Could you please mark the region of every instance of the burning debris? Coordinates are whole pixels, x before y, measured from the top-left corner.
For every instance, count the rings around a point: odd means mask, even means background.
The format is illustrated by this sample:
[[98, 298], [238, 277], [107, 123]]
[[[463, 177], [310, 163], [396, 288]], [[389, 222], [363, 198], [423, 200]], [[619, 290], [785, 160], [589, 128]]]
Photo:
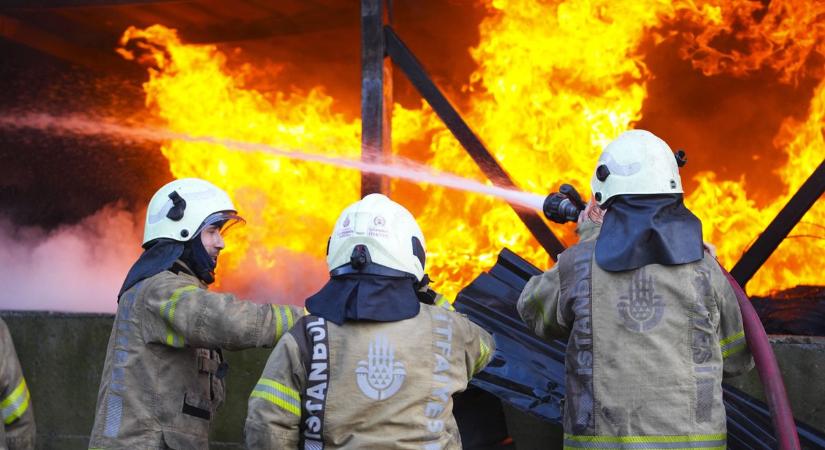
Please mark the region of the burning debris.
[[[632, 126], [653, 124], [673, 143], [684, 142], [691, 159], [684, 176], [690, 195], [685, 202], [703, 219], [705, 240], [714, 243], [724, 266], [732, 266], [825, 155], [825, 85], [822, 5], [785, 1], [763, 2], [733, 1], [618, 4], [609, 2], [548, 4], [527, 1], [483, 2], [476, 44], [467, 50], [475, 66], [460, 93], [450, 92], [466, 119], [514, 181], [525, 191], [544, 194], [573, 179], [585, 197], [590, 164], [604, 143]], [[360, 156], [360, 122], [323, 87], [295, 90], [287, 79], [274, 87], [270, 70], [249, 61], [239, 64], [229, 46], [186, 42], [172, 29], [159, 25], [125, 30], [117, 50], [127, 65], [146, 69], [144, 114], [173, 132], [252, 142], [349, 159]], [[237, 234], [219, 269], [228, 275], [242, 267], [264, 279], [283, 252], [302, 255], [320, 265], [324, 248], [316, 243], [331, 230], [335, 211], [359, 196], [359, 174], [327, 166], [181, 140], [169, 140], [160, 147], [173, 177], [197, 176], [212, 180], [231, 194], [249, 219], [249, 226]], [[394, 179], [391, 194], [411, 207], [427, 233], [435, 288], [451, 296], [494, 262], [499, 250], [506, 246], [542, 268], [552, 263], [507, 204], [493, 198]], [[394, 105], [393, 142], [396, 154], [444, 171], [483, 182], [487, 179], [428, 108]], [[820, 228], [825, 209], [821, 203], [813, 208], [748, 285], [750, 293], [761, 294], [802, 284], [822, 284], [817, 257], [825, 250]], [[757, 110], [746, 101], [723, 106], [724, 93], [712, 89], [745, 83], [753, 90], [737, 94], [748, 99], [760, 94]], [[704, 105], [722, 108], [724, 118], [707, 111], [698, 118], [689, 114]], [[682, 84], [682, 73], [667, 71], [674, 66], [688, 67], [694, 84]], [[572, 228], [551, 225], [564, 242], [573, 241]], [[411, 45], [427, 66], [431, 51]], [[670, 96], [686, 102], [680, 106], [669, 102]], [[788, 93], [795, 107], [784, 107]], [[713, 127], [722, 122], [730, 125], [720, 131]]]

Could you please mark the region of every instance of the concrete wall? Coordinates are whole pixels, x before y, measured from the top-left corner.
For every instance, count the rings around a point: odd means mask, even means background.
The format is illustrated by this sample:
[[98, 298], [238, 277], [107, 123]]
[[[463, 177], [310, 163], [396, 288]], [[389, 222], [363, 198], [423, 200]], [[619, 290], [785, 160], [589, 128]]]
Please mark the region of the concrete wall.
[[[825, 337], [771, 335], [769, 337], [780, 368], [795, 418], [825, 432]], [[747, 374], [727, 381], [730, 384], [756, 397], [764, 402], [765, 398], [763, 389], [755, 368]]]
[[[10, 329], [32, 397], [37, 427], [38, 449], [87, 449], [90, 430], [93, 424], [96, 399], [108, 341], [113, 321], [113, 315], [101, 314], [80, 314], [13, 312], [3, 312], [1, 315]], [[227, 402], [219, 411], [212, 426], [211, 449], [241, 449], [243, 423], [246, 415], [246, 401], [264, 366], [270, 349], [256, 349], [243, 352], [225, 352], [231, 370], [227, 379]]]
[[[38, 448], [86, 449], [93, 418], [99, 381], [113, 319], [113, 315], [13, 312], [3, 312], [1, 315], [9, 327], [31, 391], [38, 430]], [[773, 345], [785, 377], [791, 402], [797, 418], [825, 431], [825, 385], [822, 381], [825, 370], [825, 338], [772, 337]], [[246, 413], [246, 401], [264, 366], [269, 350], [257, 349], [241, 352], [225, 352], [231, 367], [227, 381], [227, 401], [213, 422], [211, 442], [212, 449], [241, 449], [243, 423]], [[558, 431], [549, 429], [533, 419], [509, 410], [507, 423], [516, 438], [517, 450], [547, 448], [548, 441], [558, 440]], [[735, 380], [731, 383], [760, 397], [762, 389], [754, 372]]]

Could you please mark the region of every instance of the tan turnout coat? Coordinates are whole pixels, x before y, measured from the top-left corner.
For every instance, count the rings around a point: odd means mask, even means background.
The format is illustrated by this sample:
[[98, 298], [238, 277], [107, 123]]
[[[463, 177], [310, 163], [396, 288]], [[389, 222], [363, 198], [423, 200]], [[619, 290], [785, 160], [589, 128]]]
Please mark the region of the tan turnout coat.
[[303, 313], [303, 309], [292, 306], [265, 305], [239, 300], [230, 294], [209, 292], [200, 280], [184, 267], [179, 272], [165, 271], [138, 283], [121, 296], [109, 342], [106, 359], [99, 390], [94, 427], [91, 434], [90, 449], [207, 449], [209, 425], [212, 417], [224, 399], [224, 379], [226, 368], [220, 349], [235, 350], [257, 347], [272, 347]]
[[534, 332], [543, 337], [568, 337], [566, 357], [566, 397], [564, 407], [565, 448], [724, 448], [726, 444], [725, 410], [723, 405], [721, 383], [723, 376], [738, 375], [750, 369], [754, 363], [746, 346], [739, 307], [734, 293], [713, 257], [706, 253], [703, 260], [687, 264], [668, 266], [653, 264], [638, 269], [621, 272], [606, 272], [596, 264], [593, 255], [599, 227], [592, 222], [585, 222], [579, 229], [581, 241], [561, 254], [557, 263], [551, 270], [530, 279], [518, 302], [519, 313]]
[[346, 322], [342, 327], [314, 316], [306, 316], [283, 338], [272, 352], [262, 376], [250, 397], [245, 432], [247, 449], [461, 449], [461, 443], [456, 423], [452, 413], [452, 395], [465, 389], [471, 377], [487, 365], [494, 350], [492, 336], [460, 314], [437, 306], [423, 305], [417, 317], [395, 322]]
[[0, 449], [19, 450], [33, 450], [35, 446], [35, 424], [30, 395], [7, 325], [0, 318], [0, 413], [3, 419], [4, 426], [0, 428]]

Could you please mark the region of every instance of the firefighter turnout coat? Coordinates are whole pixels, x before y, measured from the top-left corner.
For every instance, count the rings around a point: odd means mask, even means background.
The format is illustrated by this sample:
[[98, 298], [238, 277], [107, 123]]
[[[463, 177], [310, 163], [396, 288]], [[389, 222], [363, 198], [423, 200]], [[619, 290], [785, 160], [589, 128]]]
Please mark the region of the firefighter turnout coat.
[[262, 376], [250, 396], [245, 432], [246, 446], [251, 449], [461, 449], [460, 437], [452, 411], [452, 395], [465, 389], [471, 377], [487, 365], [494, 349], [492, 337], [461, 314], [436, 306], [422, 304], [417, 317], [395, 322], [352, 321], [340, 326], [315, 316], [306, 316], [283, 338], [272, 352]]
[[704, 259], [688, 264], [667, 266], [654, 264], [622, 272], [605, 272], [594, 261], [594, 247], [600, 226], [588, 221], [579, 226], [580, 242], [562, 253], [553, 269], [530, 279], [518, 302], [518, 312], [535, 333], [543, 337], [567, 337], [566, 365], [566, 397], [564, 405], [565, 448], [724, 448], [726, 444], [726, 423], [721, 384], [722, 377], [741, 374], [752, 367], [753, 361], [746, 346], [739, 307], [734, 292], [713, 257], [706, 253]]
[[0, 410], [2, 414], [4, 425], [0, 430], [0, 449], [19, 450], [35, 449], [35, 425], [30, 395], [7, 325], [0, 318]]
[[292, 306], [263, 305], [237, 299], [231, 294], [212, 292], [179, 261], [176, 265], [178, 272], [165, 271], [137, 283], [121, 295], [110, 339], [98, 396], [95, 421], [91, 436], [90, 449], [207, 449], [210, 420], [224, 398], [224, 377], [227, 367], [221, 355], [221, 349], [236, 350], [257, 347], [272, 347], [303, 313], [303, 309]]

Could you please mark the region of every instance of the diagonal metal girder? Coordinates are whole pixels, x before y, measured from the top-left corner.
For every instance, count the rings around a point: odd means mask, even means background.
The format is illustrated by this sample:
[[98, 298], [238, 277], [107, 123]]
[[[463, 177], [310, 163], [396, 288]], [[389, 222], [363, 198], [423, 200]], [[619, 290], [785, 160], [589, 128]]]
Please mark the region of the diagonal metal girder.
[[[422, 65], [391, 27], [385, 25], [384, 30], [387, 51], [394, 64], [399, 67], [452, 133], [488, 178], [495, 184], [503, 187], [517, 189], [516, 185], [489, 151], [431, 79]], [[514, 204], [510, 204], [519, 217], [536, 239], [554, 260], [565, 248], [536, 211], [524, 209]]]
[[761, 234], [754, 243], [743, 255], [730, 272], [733, 277], [743, 288], [795, 226], [825, 191], [825, 160], [823, 160], [818, 167], [805, 182]]

